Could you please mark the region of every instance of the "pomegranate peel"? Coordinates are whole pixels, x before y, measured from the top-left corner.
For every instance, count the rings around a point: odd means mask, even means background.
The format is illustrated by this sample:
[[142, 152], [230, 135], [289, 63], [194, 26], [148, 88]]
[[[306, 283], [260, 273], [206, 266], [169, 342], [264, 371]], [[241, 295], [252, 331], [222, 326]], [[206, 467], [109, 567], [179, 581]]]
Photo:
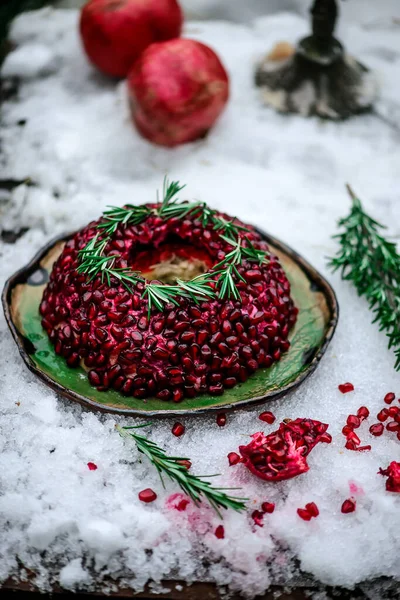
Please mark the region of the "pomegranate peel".
[[392, 461], [386, 469], [380, 469], [378, 473], [383, 476], [387, 477], [386, 484], [386, 490], [391, 492], [400, 493], [400, 463], [398, 462]]
[[307, 456], [318, 442], [329, 443], [330, 439], [325, 436], [328, 425], [315, 420], [299, 418], [288, 423], [281, 423], [278, 430], [266, 436], [263, 432], [257, 432], [251, 436], [252, 440], [248, 445], [239, 447], [239, 451], [242, 456], [243, 463], [254, 475], [266, 481], [279, 481], [292, 478], [308, 471]]

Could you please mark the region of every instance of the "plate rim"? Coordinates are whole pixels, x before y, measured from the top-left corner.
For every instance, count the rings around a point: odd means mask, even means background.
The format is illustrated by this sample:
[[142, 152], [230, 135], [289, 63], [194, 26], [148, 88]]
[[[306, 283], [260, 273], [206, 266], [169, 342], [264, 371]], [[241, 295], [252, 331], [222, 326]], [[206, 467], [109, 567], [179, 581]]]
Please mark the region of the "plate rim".
[[23, 337], [13, 320], [11, 313], [11, 303], [12, 291], [16, 285], [26, 282], [30, 274], [36, 270], [41, 261], [46, 255], [57, 243], [66, 241], [75, 235], [78, 231], [59, 235], [53, 238], [44, 246], [40, 248], [29, 262], [18, 270], [6, 280], [2, 293], [2, 303], [6, 321], [21, 356], [26, 366], [44, 383], [58, 394], [83, 406], [88, 409], [104, 413], [143, 418], [162, 418], [204, 415], [211, 413], [226, 411], [230, 412], [247, 408], [251, 408], [270, 400], [277, 399], [289, 393], [298, 387], [309, 377], [313, 374], [326, 351], [334, 335], [339, 317], [339, 306], [336, 294], [330, 283], [305, 259], [296, 251], [280, 240], [258, 228], [254, 228], [266, 242], [274, 246], [294, 260], [306, 274], [309, 280], [315, 282], [324, 295], [331, 315], [322, 345], [307, 367], [295, 380], [278, 390], [273, 390], [262, 396], [256, 396], [252, 398], [235, 402], [202, 408], [196, 408], [188, 410], [143, 411], [136, 409], [111, 407], [107, 407], [62, 385], [37, 367], [26, 350]]

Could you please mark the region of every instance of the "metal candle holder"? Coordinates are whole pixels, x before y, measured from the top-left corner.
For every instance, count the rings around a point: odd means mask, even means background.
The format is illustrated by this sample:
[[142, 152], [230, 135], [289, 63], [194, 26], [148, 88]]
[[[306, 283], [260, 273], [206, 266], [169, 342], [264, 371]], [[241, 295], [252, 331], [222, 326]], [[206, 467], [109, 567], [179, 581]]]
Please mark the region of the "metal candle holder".
[[337, 0], [315, 0], [310, 12], [312, 16], [312, 34], [299, 42], [296, 48], [284, 43], [278, 44], [268, 56], [258, 66], [255, 77], [256, 85], [261, 88], [264, 102], [282, 113], [299, 113], [304, 116], [317, 115], [324, 118], [338, 120], [370, 110], [377, 94], [377, 86], [375, 78], [367, 68], [353, 57], [347, 54], [342, 44], [333, 36], [338, 15]]

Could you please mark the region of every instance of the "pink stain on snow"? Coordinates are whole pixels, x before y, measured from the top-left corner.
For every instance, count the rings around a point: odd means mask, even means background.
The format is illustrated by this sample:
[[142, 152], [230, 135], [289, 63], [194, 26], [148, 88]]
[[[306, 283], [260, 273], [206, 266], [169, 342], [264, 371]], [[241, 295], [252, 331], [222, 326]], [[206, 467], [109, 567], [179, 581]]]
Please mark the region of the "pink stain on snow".
[[170, 496], [166, 501], [166, 507], [171, 510], [176, 510], [180, 512], [186, 511], [187, 506], [191, 503], [187, 496], [181, 493], [175, 493]]
[[349, 484], [350, 493], [353, 495], [364, 495], [365, 493], [362, 487], [357, 485], [354, 481], [350, 481]]

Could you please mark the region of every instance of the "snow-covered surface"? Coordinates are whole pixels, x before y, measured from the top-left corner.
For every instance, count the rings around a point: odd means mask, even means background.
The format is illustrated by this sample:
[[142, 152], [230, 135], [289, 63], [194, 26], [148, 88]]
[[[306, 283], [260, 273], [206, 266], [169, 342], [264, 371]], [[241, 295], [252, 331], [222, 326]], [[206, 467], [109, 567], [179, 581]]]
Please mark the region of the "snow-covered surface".
[[[46, 10], [18, 17], [10, 33], [18, 48], [5, 61], [3, 73], [22, 78], [17, 98], [7, 101], [3, 108], [1, 177], [34, 181], [34, 186], [20, 185], [10, 196], [0, 198], [0, 213], [3, 229], [30, 228], [15, 245], [1, 245], [0, 273], [2, 281], [25, 263], [54, 235], [80, 227], [99, 215], [107, 204], [140, 203], [153, 200], [165, 173], [188, 184], [187, 194], [256, 224], [289, 243], [332, 280], [338, 295], [342, 313], [335, 338], [315, 375], [296, 392], [267, 406], [278, 418], [310, 417], [329, 423], [334, 443], [317, 447], [309, 457], [310, 471], [296, 479], [274, 485], [257, 480], [240, 465], [229, 469], [226, 456], [256, 430], [273, 431], [256, 419], [262, 408], [229, 415], [226, 428], [220, 429], [213, 418], [185, 418], [186, 434], [178, 439], [171, 434], [172, 422], [161, 421], [148, 428], [149, 435], [171, 453], [190, 456], [195, 474], [221, 473], [218, 483], [241, 487], [250, 499], [248, 514], [224, 514], [225, 540], [216, 539], [213, 532], [219, 521], [211, 510], [190, 505], [184, 513], [171, 509], [166, 499], [178, 489], [170, 484], [165, 492], [152, 467], [139, 461], [133, 444], [125, 443], [114, 431], [115, 417], [92, 414], [58, 398], [31, 375], [21, 361], [4, 321], [0, 316], [0, 581], [18, 570], [18, 563], [38, 572], [38, 584], [45, 589], [54, 575], [66, 588], [82, 587], [107, 574], [123, 577], [137, 590], [150, 579], [175, 578], [191, 581], [201, 577], [254, 596], [274, 582], [294, 582], [293, 557], [297, 557], [302, 568], [324, 583], [349, 586], [381, 576], [400, 578], [400, 497], [387, 492], [377, 470], [400, 458], [400, 444], [393, 434], [372, 439], [367, 430], [374, 416], [360, 430], [363, 443], [372, 443], [371, 453], [345, 451], [341, 430], [348, 414], [365, 404], [375, 416], [387, 390], [400, 394], [399, 375], [393, 371], [393, 357], [365, 305], [352, 288], [327, 272], [325, 257], [336, 250], [332, 237], [337, 219], [348, 212], [349, 202], [343, 185], [349, 181], [363, 199], [368, 210], [389, 225], [390, 235], [399, 236], [400, 209], [399, 186], [400, 160], [397, 100], [399, 96], [400, 28], [388, 20], [370, 29], [349, 25], [344, 38], [352, 52], [376, 70], [383, 90], [379, 108], [394, 123], [390, 125], [373, 115], [338, 124], [280, 116], [262, 106], [251, 79], [255, 61], [279, 39], [293, 41], [307, 29], [306, 22], [288, 14], [261, 19], [251, 27], [218, 22], [188, 23], [185, 34], [210, 44], [220, 54], [232, 77], [232, 99], [226, 112], [207, 139], [172, 151], [152, 146], [140, 138], [129, 122], [124, 82], [117, 85], [96, 73], [86, 62], [76, 34], [77, 13]], [[265, 500], [276, 502], [276, 513], [265, 516], [263, 528], [254, 527], [250, 513]], [[319, 505], [320, 517], [304, 523], [295, 511], [312, 500]], [[145, 487], [156, 489], [159, 498], [152, 505], [141, 504], [136, 494]], [[355, 514], [341, 515], [341, 503], [353, 493], [358, 505]], [[347, 380], [354, 383], [356, 391], [342, 396], [336, 387]], [[90, 460], [99, 466], [94, 472], [86, 467]]]

